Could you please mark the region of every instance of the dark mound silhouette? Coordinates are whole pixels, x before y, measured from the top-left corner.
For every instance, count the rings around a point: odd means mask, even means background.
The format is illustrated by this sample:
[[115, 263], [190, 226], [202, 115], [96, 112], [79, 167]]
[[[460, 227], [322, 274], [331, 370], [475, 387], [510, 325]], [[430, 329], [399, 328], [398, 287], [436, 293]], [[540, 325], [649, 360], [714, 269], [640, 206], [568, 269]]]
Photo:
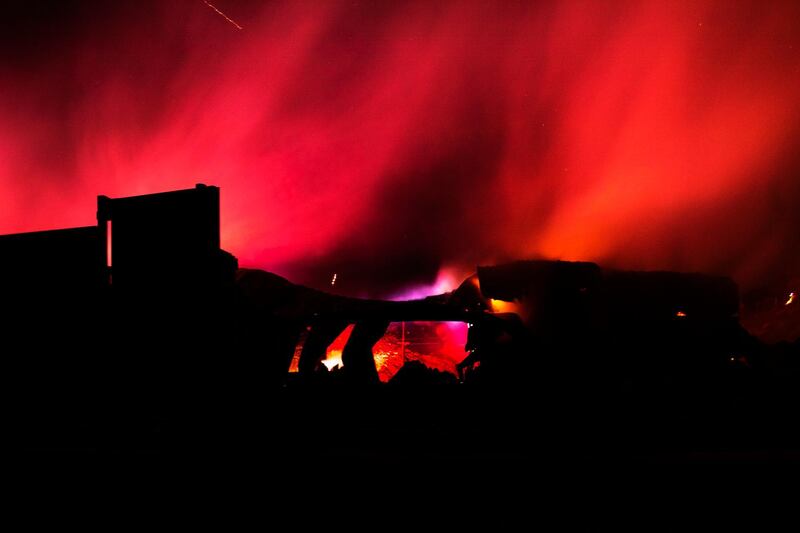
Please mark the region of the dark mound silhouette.
[[[616, 271], [585, 262], [527, 261], [481, 267], [454, 292], [403, 302], [347, 298], [300, 286], [269, 272], [238, 268], [236, 259], [219, 247], [219, 190], [201, 185], [194, 189], [119, 199], [98, 197], [98, 226], [0, 237], [0, 280], [6, 360], [10, 362], [13, 444], [32, 453], [81, 450], [86, 453], [202, 453], [223, 448], [256, 449], [277, 462], [288, 455], [321, 457], [328, 453], [382, 453], [386, 448], [406, 453], [422, 440], [440, 450], [462, 450], [465, 442], [482, 449], [573, 454], [578, 444], [597, 454], [684, 458], [702, 449], [721, 458], [721, 450], [735, 449], [745, 455], [773, 448], [790, 455], [799, 449], [797, 429], [786, 423], [798, 406], [799, 342], [766, 344], [740, 326], [738, 288], [727, 278], [692, 273]], [[392, 321], [461, 321], [470, 325], [459, 377], [427, 368], [417, 361], [406, 363], [387, 385], [379, 382], [372, 350]], [[355, 325], [342, 354], [343, 368], [331, 373], [320, 363], [332, 341], [349, 325]], [[490, 300], [513, 302], [516, 312], [493, 313]], [[288, 371], [302, 334], [304, 341], [296, 375]]]

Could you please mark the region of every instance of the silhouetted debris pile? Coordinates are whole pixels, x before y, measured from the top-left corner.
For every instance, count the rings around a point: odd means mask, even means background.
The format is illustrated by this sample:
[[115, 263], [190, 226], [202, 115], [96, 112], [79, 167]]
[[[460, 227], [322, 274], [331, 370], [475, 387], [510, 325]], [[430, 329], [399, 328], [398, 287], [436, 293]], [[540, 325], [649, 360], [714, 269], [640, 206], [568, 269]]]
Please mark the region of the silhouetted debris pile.
[[451, 386], [457, 384], [456, 378], [450, 373], [427, 367], [420, 361], [410, 361], [405, 363], [389, 382], [390, 385], [398, 387], [404, 387], [412, 389], [422, 387]]
[[[800, 340], [767, 344], [741, 327], [737, 287], [727, 278], [697, 274], [605, 270], [592, 262], [528, 261], [481, 267], [455, 291], [414, 301], [396, 302], [341, 297], [298, 285], [269, 272], [238, 268], [236, 258], [219, 248], [219, 190], [200, 185], [190, 190], [119, 199], [98, 198], [98, 226], [0, 237], [0, 282], [6, 359], [11, 363], [14, 434], [23, 448], [121, 446], [154, 447], [202, 442], [197, 433], [225, 428], [211, 443], [238, 432], [302, 445], [331, 437], [359, 441], [425, 438], [425, 432], [451, 444], [460, 438], [490, 441], [491, 434], [516, 441], [531, 426], [562, 441], [613, 431], [619, 443], [635, 433], [651, 443], [683, 439], [681, 446], [717, 446], [723, 441], [796, 449], [798, 432], [787, 422], [800, 404]], [[458, 366], [459, 376], [426, 367], [419, 361], [407, 361], [387, 386], [379, 382], [373, 351], [392, 321], [459, 321], [469, 324], [464, 360]], [[764, 317], [764, 331], [789, 331], [799, 308], [790, 301], [750, 314]], [[349, 325], [355, 325], [342, 350], [342, 368], [330, 373], [320, 364], [333, 340]], [[297, 377], [287, 373], [302, 335]], [[498, 301], [507, 302], [513, 311], [499, 312]]]

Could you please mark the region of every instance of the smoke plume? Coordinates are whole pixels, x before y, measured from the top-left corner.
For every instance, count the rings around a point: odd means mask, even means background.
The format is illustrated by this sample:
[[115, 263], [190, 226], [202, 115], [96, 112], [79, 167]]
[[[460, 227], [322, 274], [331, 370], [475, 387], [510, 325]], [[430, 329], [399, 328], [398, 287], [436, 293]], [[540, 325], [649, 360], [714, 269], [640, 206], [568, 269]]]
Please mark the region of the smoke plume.
[[123, 196], [189, 187], [200, 181], [222, 187], [223, 245], [246, 266], [266, 268], [301, 283], [325, 288], [337, 273], [336, 290], [351, 294], [381, 296], [469, 273], [479, 263], [533, 257], [592, 260], [624, 268], [699, 270], [732, 275], [745, 288], [756, 287], [800, 272], [800, 97], [800, 4], [792, 2], [728, 1], [575, 1], [244, 2], [196, 1], [6, 3], [0, 23], [0, 233], [92, 224], [96, 194]]

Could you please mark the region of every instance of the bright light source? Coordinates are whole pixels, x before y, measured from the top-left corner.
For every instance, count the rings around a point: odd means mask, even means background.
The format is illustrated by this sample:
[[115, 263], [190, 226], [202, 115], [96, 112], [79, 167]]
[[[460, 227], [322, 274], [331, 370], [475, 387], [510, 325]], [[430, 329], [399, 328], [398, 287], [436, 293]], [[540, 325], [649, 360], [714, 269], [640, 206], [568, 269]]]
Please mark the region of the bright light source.
[[342, 350], [332, 350], [328, 352], [326, 359], [321, 361], [326, 367], [329, 371], [332, 370], [338, 366], [340, 368], [344, 366], [342, 360]]

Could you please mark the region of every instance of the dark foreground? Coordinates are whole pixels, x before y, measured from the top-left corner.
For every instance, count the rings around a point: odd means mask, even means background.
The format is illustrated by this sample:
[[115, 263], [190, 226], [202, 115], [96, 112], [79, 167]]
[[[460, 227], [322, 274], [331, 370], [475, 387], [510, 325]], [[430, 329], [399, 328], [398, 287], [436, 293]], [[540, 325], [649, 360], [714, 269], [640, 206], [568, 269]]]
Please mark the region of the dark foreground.
[[750, 472], [794, 470], [800, 463], [796, 389], [739, 384], [736, 389], [682, 390], [594, 391], [587, 395], [564, 384], [544, 390], [513, 390], [456, 384], [384, 384], [354, 389], [330, 374], [305, 383], [294, 377], [282, 389], [255, 396], [233, 398], [228, 402], [193, 409], [191, 402], [178, 406], [133, 404], [108, 406], [98, 402], [87, 408], [63, 412], [56, 406], [36, 419], [17, 425], [12, 439], [21, 467], [43, 475], [63, 469], [118, 471], [120, 476], [150, 471], [158, 477], [174, 469], [187, 470], [193, 475], [224, 473], [235, 475], [264, 475], [287, 485], [366, 473], [385, 483], [411, 475], [425, 485], [488, 477], [590, 482], [611, 475], [690, 475], [714, 472], [719, 475]]
[[[238, 521], [274, 528], [320, 522], [327, 527], [434, 526], [445, 528], [474, 527], [476, 519], [493, 530], [542, 529], [546, 531], [649, 530], [685, 531], [703, 527], [717, 530], [730, 520], [747, 530], [781, 530], [786, 524], [777, 512], [793, 515], [800, 453], [794, 404], [776, 391], [759, 391], [757, 403], [739, 396], [650, 398], [582, 396], [552, 390], [545, 394], [455, 385], [408, 388], [385, 385], [355, 390], [325, 378], [326, 383], [295, 383], [245, 404], [236, 401], [197, 412], [189, 407], [171, 411], [133, 406], [127, 412], [94, 410], [95, 418], [84, 413], [34, 427], [21, 437], [26, 445], [12, 453], [15, 494], [43, 510], [55, 502], [78, 501], [67, 505], [83, 519], [114, 509], [111, 525], [146, 516], [155, 509], [178, 515], [178, 524], [207, 521], [209, 514], [222, 513], [218, 527], [230, 527]], [[742, 513], [757, 512], [754, 526], [742, 525]]]

